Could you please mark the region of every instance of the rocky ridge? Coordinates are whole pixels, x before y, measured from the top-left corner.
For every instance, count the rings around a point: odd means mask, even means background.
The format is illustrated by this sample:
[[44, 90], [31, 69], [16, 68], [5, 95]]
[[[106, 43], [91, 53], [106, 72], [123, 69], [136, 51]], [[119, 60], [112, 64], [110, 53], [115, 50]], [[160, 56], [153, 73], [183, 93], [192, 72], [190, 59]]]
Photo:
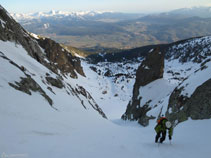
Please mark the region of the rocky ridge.
[[133, 94], [132, 101], [128, 103], [127, 109], [125, 113], [122, 117], [122, 119], [127, 120], [127, 119], [132, 120], [138, 120], [139, 123], [143, 125], [149, 124], [148, 123], [148, 121], [151, 117], [146, 116], [146, 113], [151, 109], [148, 104], [149, 104], [150, 100], [144, 105], [140, 106], [141, 98], [142, 97], [138, 97], [142, 95], [139, 91], [139, 88], [146, 85], [155, 80], [163, 77], [164, 65], [164, 54], [160, 52], [159, 48], [155, 48], [157, 49], [151, 50], [151, 51], [146, 58], [141, 64], [138, 69], [136, 73], [136, 80], [135, 84], [133, 88]]
[[[157, 69], [161, 68], [160, 73], [160, 77], [158, 74], [156, 79], [149, 73], [143, 74], [144, 66], [147, 61], [147, 57], [142, 63], [138, 69], [136, 76], [136, 81], [133, 90], [133, 96], [127, 107], [125, 114], [121, 118], [125, 120], [137, 120], [141, 125], [146, 126], [149, 124], [149, 120], [152, 119], [158, 118], [162, 115], [166, 115], [175, 125], [186, 120], [190, 117], [192, 119], [206, 119], [211, 118], [210, 90], [207, 86], [210, 84], [211, 72], [210, 62], [211, 54], [211, 39], [209, 35], [208, 37], [200, 37], [171, 44], [164, 49], [162, 49], [162, 54], [165, 54], [165, 67], [160, 67], [160, 57], [156, 57], [155, 61], [159, 61], [159, 62], [152, 62]], [[154, 73], [154, 70], [150, 71]], [[142, 81], [146, 79], [146, 81]]]
[[[3, 62], [9, 63], [14, 66], [14, 70], [21, 71], [22, 73], [18, 80], [13, 81], [8, 83], [12, 88], [30, 95], [34, 92], [37, 92], [46, 99], [49, 104], [55, 109], [58, 110], [58, 109], [54, 103], [54, 99], [51, 95], [57, 95], [55, 89], [56, 88], [66, 92], [68, 96], [77, 98], [83, 107], [88, 110], [90, 106], [94, 110], [95, 110], [106, 119], [106, 117], [104, 113], [89, 93], [81, 85], [72, 83], [71, 80], [78, 78], [79, 75], [85, 77], [81, 64], [80, 59], [72, 56], [70, 52], [69, 52], [57, 43], [52, 40], [45, 38], [41, 38], [37, 36], [34, 36], [23, 29], [20, 24], [17, 23], [1, 5], [0, 8], [0, 45], [1, 43], [0, 57]], [[34, 59], [30, 59], [28, 56], [24, 55], [25, 52]], [[16, 58], [23, 61], [24, 63], [17, 61], [16, 62]], [[27, 60], [34, 62], [29, 65]], [[38, 68], [37, 72], [32, 69]], [[42, 67], [41, 73], [38, 71]]]
[[37, 40], [39, 44], [45, 51], [47, 59], [51, 62], [50, 64], [55, 66], [54, 72], [56, 72], [59, 70], [65, 74], [68, 75], [68, 74], [73, 78], [77, 78], [77, 73], [83, 76], [85, 76], [85, 75], [81, 66], [81, 62], [79, 58], [72, 56], [72, 54], [65, 49], [59, 44], [52, 40], [47, 38], [38, 38]]

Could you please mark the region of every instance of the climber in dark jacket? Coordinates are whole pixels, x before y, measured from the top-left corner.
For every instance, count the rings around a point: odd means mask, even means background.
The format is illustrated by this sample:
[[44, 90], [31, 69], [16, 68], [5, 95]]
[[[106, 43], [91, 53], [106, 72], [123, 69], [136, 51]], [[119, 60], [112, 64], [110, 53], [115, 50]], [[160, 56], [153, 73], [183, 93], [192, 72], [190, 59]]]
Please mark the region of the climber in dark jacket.
[[[158, 139], [161, 144], [165, 139], [166, 137], [166, 131], [168, 130], [169, 141], [170, 139], [171, 141], [173, 133], [173, 129], [172, 124], [168, 121], [166, 117], [161, 117], [157, 122], [157, 124], [154, 129], [155, 129], [155, 130], [157, 134], [155, 138], [155, 142], [157, 143], [158, 141]], [[161, 136], [162, 133], [162, 138]], [[159, 139], [160, 138], [160, 141]]]

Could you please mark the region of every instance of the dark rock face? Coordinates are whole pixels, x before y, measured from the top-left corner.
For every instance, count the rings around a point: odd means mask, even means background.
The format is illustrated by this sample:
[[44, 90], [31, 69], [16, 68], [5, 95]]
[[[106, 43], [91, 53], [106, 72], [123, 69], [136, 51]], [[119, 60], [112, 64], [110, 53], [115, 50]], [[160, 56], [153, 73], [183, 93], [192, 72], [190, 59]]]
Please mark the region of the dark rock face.
[[18, 65], [13, 61], [8, 58], [0, 51], [0, 57], [10, 62], [13, 66], [17, 68], [25, 74], [25, 77], [21, 77], [20, 79], [22, 80], [20, 82], [10, 83], [8, 83], [9, 85], [17, 90], [21, 91], [29, 95], [31, 95], [31, 91], [35, 92], [39, 92], [48, 102], [54, 109], [53, 105], [53, 101], [52, 100], [45, 92], [35, 80], [28, 74], [27, 73], [26, 68], [22, 66], [21, 67]]
[[[189, 83], [193, 81], [190, 79], [193, 74], [198, 79], [199, 72], [210, 68], [208, 64], [206, 64], [210, 62], [211, 48], [210, 46], [211, 42], [210, 36], [202, 37], [180, 41], [165, 46], [162, 51], [165, 55], [165, 59], [170, 63], [174, 60], [181, 64], [181, 68], [184, 63], [193, 63], [193, 65], [200, 65], [200, 68], [196, 68], [193, 73], [188, 73], [192, 71], [191, 67], [184, 69], [180, 68], [180, 72], [175, 71], [172, 65], [168, 65], [166, 74], [167, 73], [173, 74], [169, 81], [176, 80], [179, 86], [173, 90], [169, 91], [168, 95], [162, 97], [170, 100], [168, 104], [161, 102], [152, 106], [150, 103], [154, 100], [149, 100], [145, 103], [142, 103], [142, 94], [140, 94], [140, 86], [144, 86], [149, 83], [153, 80], [153, 75], [148, 72], [140, 66], [136, 76], [137, 76], [135, 85], [133, 91], [133, 97], [128, 106], [126, 113], [122, 117], [123, 119], [136, 120], [143, 126], [147, 126], [149, 119], [153, 118], [153, 116], [147, 116], [146, 113], [152, 109], [157, 107], [160, 112], [157, 117], [158, 117], [164, 112], [167, 118], [171, 121], [176, 125], [181, 122], [185, 121], [189, 118], [194, 119], [207, 119], [211, 118], [211, 101], [210, 97], [211, 90], [210, 79], [208, 75], [205, 76], [207, 81], [202, 84], [195, 89], [194, 93], [190, 96], [189, 96], [183, 92], [187, 90]], [[149, 66], [145, 64], [146, 60], [142, 63], [142, 67], [149, 68]], [[168, 106], [168, 111], [163, 111], [163, 106]], [[160, 77], [158, 73], [154, 73], [156, 77]], [[152, 80], [148, 79], [152, 77]], [[185, 73], [183, 76], [183, 71]], [[159, 65], [159, 63], [156, 64]], [[156, 68], [159, 69], [159, 67]]]
[[170, 97], [168, 109], [166, 113], [166, 116], [175, 124], [177, 124], [186, 120], [190, 117], [190, 118], [195, 120], [198, 119], [210, 119], [211, 117], [211, 79], [208, 80], [198, 87], [196, 89], [190, 98], [181, 95], [183, 88], [179, 89], [176, 88]]
[[15, 21], [4, 8], [0, 6], [0, 19], [2, 20], [0, 26], [0, 40], [7, 41], [13, 41], [23, 46], [25, 49], [29, 54], [31, 56], [41, 63], [43, 64], [47, 63], [44, 60], [44, 56], [38, 45], [30, 36], [27, 31], [26, 31], [22, 28], [20, 24]]
[[164, 55], [160, 52], [159, 48], [155, 48], [153, 52], [150, 53], [142, 63], [140, 67], [138, 69], [136, 73], [136, 80], [135, 84], [134, 89], [135, 94], [137, 94], [137, 88], [139, 89], [140, 86], [144, 86], [155, 80], [163, 77], [164, 67]]
[[46, 77], [46, 79], [48, 82], [49, 83], [53, 86], [57, 87], [58, 88], [63, 88], [64, 86], [61, 80], [57, 78], [58, 79], [53, 78], [49, 76], [50, 77]]
[[122, 119], [127, 120], [127, 119], [132, 120], [138, 120], [138, 121], [141, 125], [146, 126], [148, 125], [149, 119], [153, 119], [155, 117], [150, 117], [146, 116], [146, 113], [151, 109], [148, 104], [150, 103], [150, 102], [144, 105], [140, 105], [141, 98], [141, 94], [139, 94], [139, 90], [141, 86], [144, 86], [151, 82], [155, 80], [163, 77], [164, 67], [164, 57], [163, 53], [160, 52], [159, 48], [156, 48], [150, 53], [142, 63], [138, 69], [136, 75], [136, 81], [133, 90], [133, 95], [132, 99], [129, 103], [127, 107], [127, 109], [125, 113], [122, 117]]
[[70, 73], [70, 76], [73, 78], [77, 78], [77, 73], [76, 75], [75, 70], [80, 74], [83, 76], [85, 76], [85, 75], [81, 66], [80, 58], [74, 57], [59, 44], [52, 40], [47, 38], [41, 38], [39, 39], [38, 40], [39, 44], [45, 51], [47, 57], [49, 61], [51, 61], [53, 65], [54, 63], [55, 68], [54, 71], [58, 70], [58, 69], [62, 71], [60, 72], [66, 73]]
[[20, 82], [10, 83], [9, 84], [9, 85], [17, 90], [21, 91], [27, 94], [31, 95], [31, 91], [37, 92], [38, 91], [48, 102], [51, 106], [53, 105], [53, 101], [52, 100], [39, 85], [38, 83], [37, 85], [37, 81], [36, 83], [28, 74], [26, 78], [21, 78], [21, 81]]
[[[77, 78], [77, 73], [76, 75], [75, 71], [82, 75], [83, 76], [85, 76], [82, 68], [81, 65], [80, 59], [76, 57], [73, 57], [69, 52], [62, 48], [59, 44], [52, 40], [46, 38], [40, 39], [38, 39], [39, 45], [38, 44], [36, 40], [26, 31], [22, 28], [20, 24], [15, 21], [4, 8], [0, 6], [0, 20], [1, 18], [0, 25], [0, 40], [7, 41], [12, 41], [22, 45], [29, 54], [31, 56], [35, 59], [40, 63], [44, 65], [54, 72], [57, 73], [58, 68], [62, 73], [70, 73], [70, 77]], [[46, 54], [45, 54], [41, 51], [40, 46], [44, 49]], [[51, 62], [50, 64], [45, 60], [46, 58]]]
[[[92, 97], [89, 92], [88, 92], [81, 86], [77, 86], [77, 88], [75, 90], [76, 94], [81, 94], [82, 95], [89, 100], [90, 101], [88, 101], [93, 108], [94, 109], [97, 111], [98, 111], [99, 114], [103, 116], [102, 117], [107, 119], [106, 115], [104, 113], [101, 108], [100, 108]], [[86, 109], [85, 104], [84, 106], [82, 99], [81, 102], [85, 109]]]
[[112, 77], [112, 72], [109, 70], [107, 70], [105, 74], [103, 75], [107, 77]]

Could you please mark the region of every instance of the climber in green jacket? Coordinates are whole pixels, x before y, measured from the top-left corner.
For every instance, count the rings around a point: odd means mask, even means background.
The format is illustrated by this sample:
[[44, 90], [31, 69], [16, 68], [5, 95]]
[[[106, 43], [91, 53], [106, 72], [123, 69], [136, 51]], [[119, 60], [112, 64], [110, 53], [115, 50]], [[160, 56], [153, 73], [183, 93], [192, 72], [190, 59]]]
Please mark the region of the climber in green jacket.
[[[155, 129], [155, 130], [157, 134], [155, 138], [155, 142], [157, 143], [158, 141], [158, 139], [161, 144], [165, 139], [166, 137], [166, 131], [168, 130], [169, 141], [170, 139], [171, 141], [173, 133], [173, 129], [172, 124], [168, 121], [166, 117], [161, 117], [157, 122], [157, 124], [154, 129]], [[161, 136], [162, 133], [162, 138]], [[159, 139], [160, 138], [160, 141]]]

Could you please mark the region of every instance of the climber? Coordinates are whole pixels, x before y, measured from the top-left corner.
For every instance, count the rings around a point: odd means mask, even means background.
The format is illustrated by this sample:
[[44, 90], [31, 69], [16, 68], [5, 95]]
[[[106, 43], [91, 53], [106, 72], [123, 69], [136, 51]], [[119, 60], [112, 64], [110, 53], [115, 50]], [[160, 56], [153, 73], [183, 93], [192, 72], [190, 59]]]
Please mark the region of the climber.
[[[158, 140], [160, 141], [159, 142], [161, 143], [165, 140], [166, 136], [166, 131], [168, 130], [169, 141], [170, 140], [172, 139], [173, 129], [171, 122], [169, 121], [168, 120], [166, 117], [161, 117], [161, 118], [157, 120], [157, 124], [154, 129], [155, 129], [155, 130], [157, 134], [155, 138], [155, 141], [157, 144]], [[162, 137], [160, 138], [161, 135], [162, 133]], [[159, 140], [160, 139], [159, 138], [161, 139]]]

